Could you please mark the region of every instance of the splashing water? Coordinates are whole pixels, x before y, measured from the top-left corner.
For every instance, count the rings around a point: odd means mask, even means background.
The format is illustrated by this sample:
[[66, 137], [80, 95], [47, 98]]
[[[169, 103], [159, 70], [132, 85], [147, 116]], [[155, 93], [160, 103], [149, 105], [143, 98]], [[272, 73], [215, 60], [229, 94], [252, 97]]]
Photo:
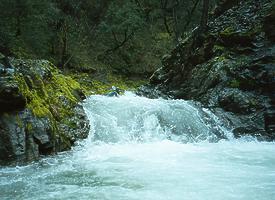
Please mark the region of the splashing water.
[[94, 96], [89, 99], [86, 104], [86, 111], [90, 117], [91, 122], [93, 127], [92, 132], [93, 141], [98, 140], [107, 143], [151, 142], [154, 141], [161, 141], [167, 139], [174, 141], [185, 143], [189, 142], [208, 141], [219, 141], [219, 136], [232, 138], [231, 133], [227, 132], [221, 127], [218, 125], [217, 120], [211, 112], [207, 110], [198, 108], [190, 102], [178, 100], [149, 99], [142, 97], [138, 97], [131, 93], [126, 93], [126, 95], [119, 98], [111, 98], [100, 96]]
[[275, 144], [241, 139], [237, 140], [233, 139], [229, 131], [220, 125], [218, 120], [210, 111], [196, 107], [192, 102], [177, 100], [149, 99], [135, 96], [129, 92], [125, 96], [111, 98], [103, 96], [91, 96], [84, 105], [91, 124], [91, 132], [89, 138], [82, 142], [71, 151], [60, 154], [23, 167], [0, 167], [0, 199], [49, 199], [136, 200], [218, 200], [222, 199], [269, 200], [275, 199]]

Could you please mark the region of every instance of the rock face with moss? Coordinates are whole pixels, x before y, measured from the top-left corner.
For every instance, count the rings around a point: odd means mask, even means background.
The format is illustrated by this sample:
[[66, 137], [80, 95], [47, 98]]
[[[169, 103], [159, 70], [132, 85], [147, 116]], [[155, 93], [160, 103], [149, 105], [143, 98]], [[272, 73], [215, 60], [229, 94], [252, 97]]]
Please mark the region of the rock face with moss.
[[151, 78], [149, 86], [143, 88], [143, 93], [152, 95], [150, 88], [154, 88], [166, 95], [174, 98], [191, 99], [202, 102], [206, 106], [210, 108], [223, 120], [225, 125], [232, 130], [236, 137], [243, 135], [253, 135], [261, 139], [271, 140], [275, 140], [275, 111], [274, 107], [275, 91], [275, 37], [274, 33], [275, 27], [275, 10], [271, 0], [263, 0], [259, 1], [253, 0], [231, 1], [227, 0], [222, 3], [230, 2], [230, 8], [222, 12], [215, 12], [210, 20], [208, 32], [203, 35], [198, 39], [196, 30], [173, 50], [170, 55], [164, 56], [161, 68], [155, 72]]
[[21, 163], [38, 159], [40, 155], [48, 155], [53, 153], [70, 149], [77, 139], [83, 139], [87, 137], [89, 132], [89, 124], [85, 114], [83, 108], [79, 102], [85, 98], [85, 96], [78, 82], [67, 76], [62, 75], [57, 68], [47, 61], [43, 60], [29, 60], [9, 59], [2, 56], [0, 67], [0, 164]]

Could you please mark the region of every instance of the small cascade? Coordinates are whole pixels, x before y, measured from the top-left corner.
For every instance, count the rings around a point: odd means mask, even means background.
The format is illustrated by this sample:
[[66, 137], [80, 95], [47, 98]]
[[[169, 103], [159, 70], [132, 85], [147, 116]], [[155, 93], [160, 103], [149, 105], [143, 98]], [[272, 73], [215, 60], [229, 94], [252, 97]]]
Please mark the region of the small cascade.
[[219, 124], [216, 116], [208, 110], [201, 108], [190, 101], [178, 100], [150, 99], [143, 97], [139, 97], [127, 91], [126, 94], [117, 98], [113, 98], [97, 95], [92, 96], [86, 101], [85, 106], [86, 111], [91, 122], [92, 132], [91, 136], [93, 140], [97, 140], [109, 143], [134, 142], [147, 142], [161, 140], [165, 139], [185, 143], [189, 143], [205, 141], [212, 142], [216, 142], [222, 139], [226, 139], [231, 138], [231, 133]]

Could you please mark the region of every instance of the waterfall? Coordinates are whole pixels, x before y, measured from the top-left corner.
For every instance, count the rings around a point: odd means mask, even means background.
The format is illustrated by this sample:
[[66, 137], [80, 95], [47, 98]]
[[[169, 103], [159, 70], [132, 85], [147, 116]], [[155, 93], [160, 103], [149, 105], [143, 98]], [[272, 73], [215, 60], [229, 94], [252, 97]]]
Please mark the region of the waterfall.
[[97, 140], [109, 143], [113, 143], [117, 142], [121, 143], [130, 142], [145, 142], [165, 140], [170, 140], [185, 143], [200, 142], [205, 141], [212, 142], [216, 142], [221, 139], [232, 138], [231, 133], [218, 124], [216, 117], [208, 110], [200, 108], [190, 101], [178, 100], [150, 99], [143, 97], [139, 97], [127, 91], [126, 94], [117, 98], [112, 98], [105, 96], [95, 95], [88, 98], [84, 106], [91, 122], [92, 131], [91, 136], [92, 140]]

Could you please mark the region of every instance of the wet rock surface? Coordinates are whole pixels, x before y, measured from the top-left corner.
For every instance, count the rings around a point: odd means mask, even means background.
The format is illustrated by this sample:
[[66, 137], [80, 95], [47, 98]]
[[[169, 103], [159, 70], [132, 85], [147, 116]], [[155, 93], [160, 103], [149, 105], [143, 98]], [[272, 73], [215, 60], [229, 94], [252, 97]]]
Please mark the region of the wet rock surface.
[[[252, 135], [262, 140], [275, 140], [275, 111], [274, 106], [275, 80], [275, 63], [274, 16], [275, 10], [271, 0], [258, 1], [254, 0], [232, 1], [227, 10], [220, 8], [214, 13], [213, 18], [209, 23], [208, 32], [203, 35], [203, 42], [198, 45], [196, 38], [197, 34], [195, 29], [192, 34], [181, 43], [177, 45], [170, 55], [164, 56], [161, 67], [152, 75], [149, 86], [142, 87], [139, 93], [150, 97], [154, 97], [153, 93], [149, 91], [152, 89], [163, 95], [178, 99], [196, 100], [212, 110], [237, 137], [245, 135]], [[221, 5], [231, 2], [224, 0]]]
[[70, 78], [61, 74], [57, 68], [47, 61], [41, 60], [20, 60], [5, 57], [0, 60], [0, 155], [0, 164], [21, 164], [38, 159], [42, 155], [47, 155], [70, 149], [76, 140], [87, 138], [89, 131], [89, 123], [82, 106], [79, 102], [85, 98], [85, 96], [78, 83]]

